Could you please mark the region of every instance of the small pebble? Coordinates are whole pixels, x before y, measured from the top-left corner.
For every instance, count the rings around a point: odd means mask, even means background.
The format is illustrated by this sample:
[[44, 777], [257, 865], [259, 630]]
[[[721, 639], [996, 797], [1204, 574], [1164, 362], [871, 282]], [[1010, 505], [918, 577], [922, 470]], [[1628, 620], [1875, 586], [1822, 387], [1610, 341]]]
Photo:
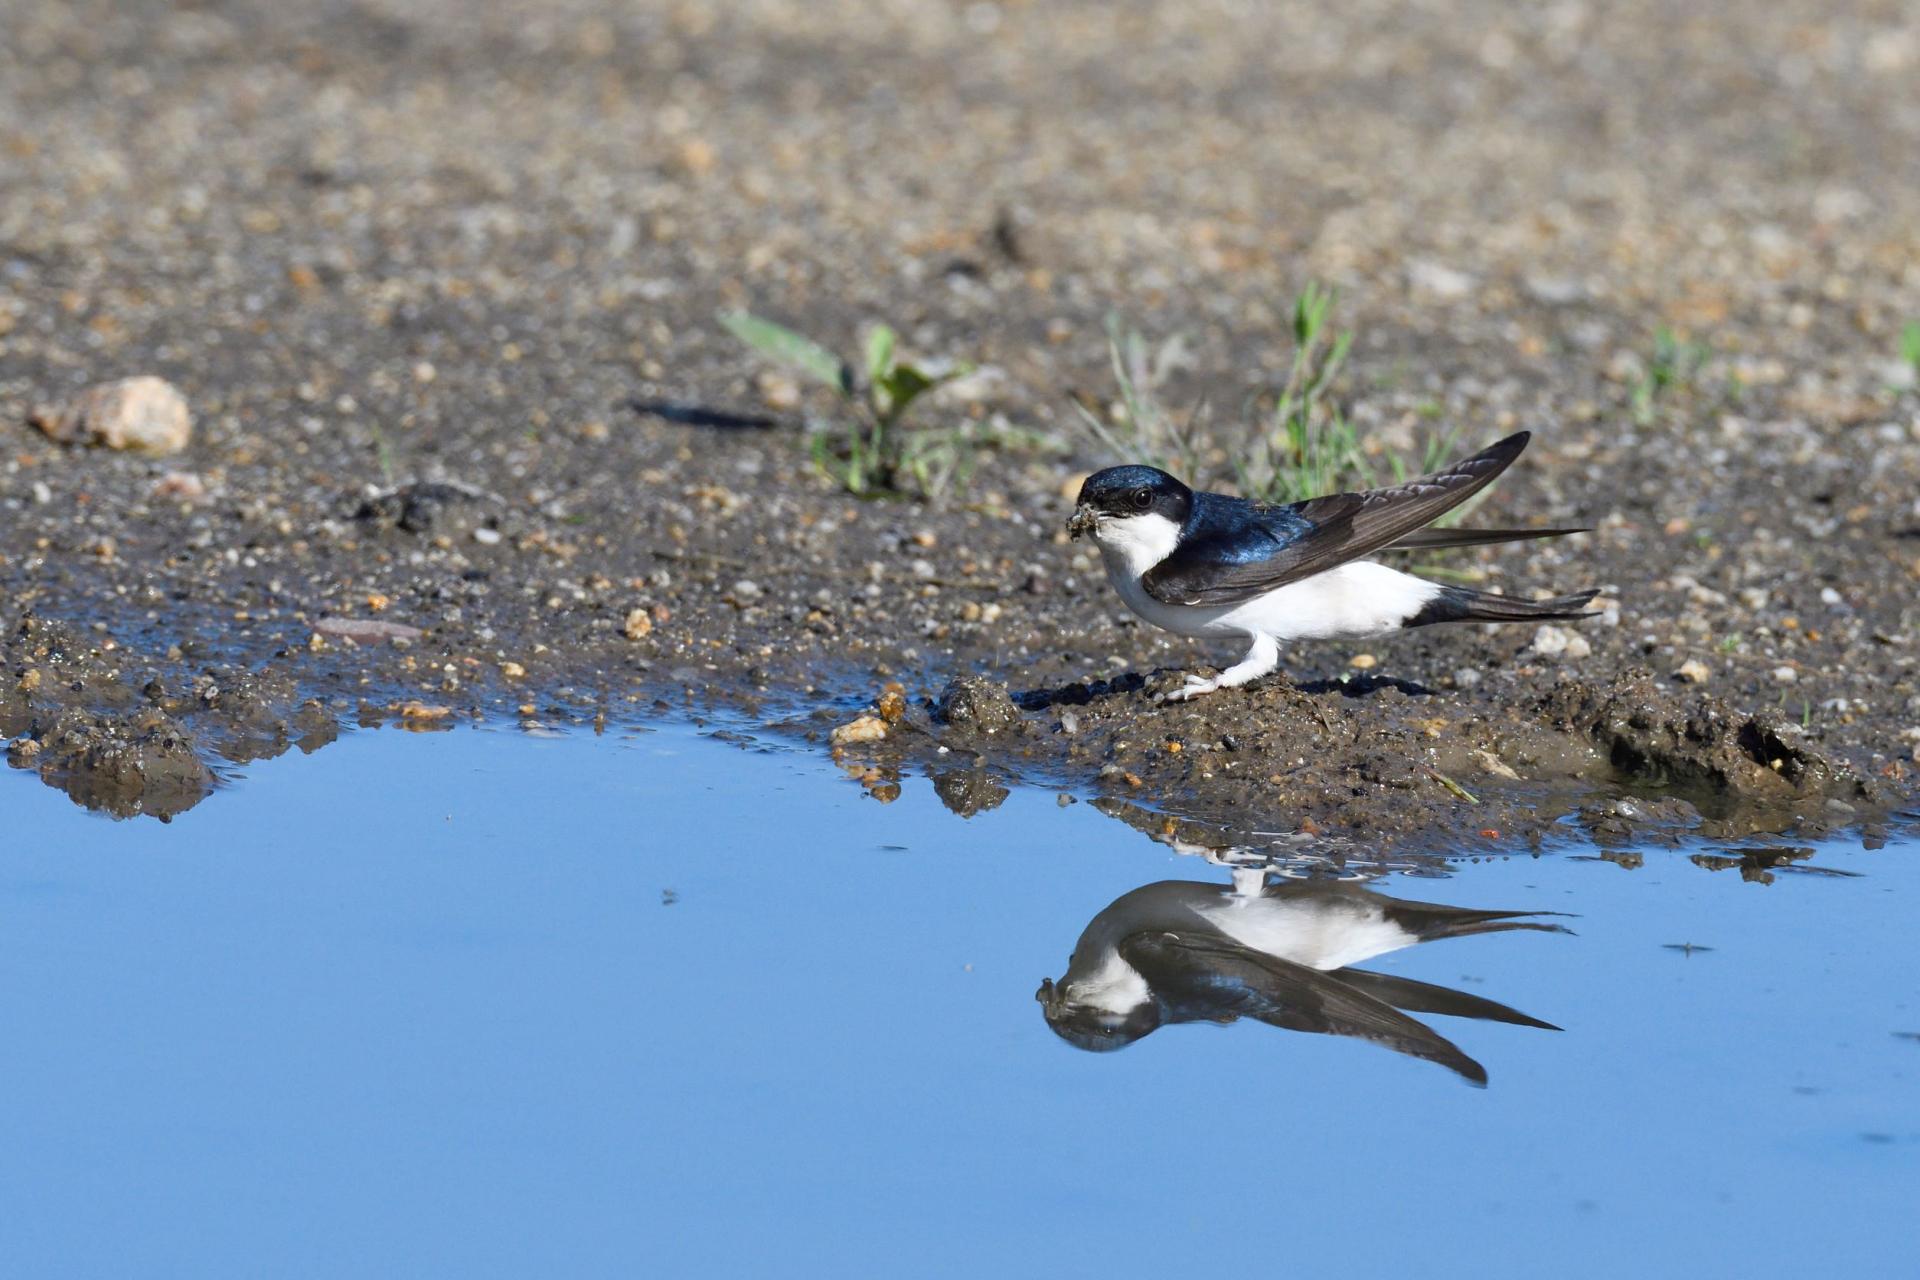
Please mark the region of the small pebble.
[[795, 379], [783, 373], [772, 371], [764, 371], [755, 376], [755, 386], [763, 402], [767, 407], [780, 411], [789, 411], [799, 406], [801, 399], [801, 388]]
[[1795, 683], [1798, 677], [1797, 672], [1792, 666], [1782, 665], [1772, 669], [1771, 676], [1776, 682], [1787, 684]]
[[1563, 657], [1570, 660], [1577, 660], [1589, 656], [1592, 650], [1589, 642], [1577, 632], [1551, 625], [1543, 625], [1537, 629], [1530, 647], [1531, 652], [1542, 657]]
[[1361, 653], [1353, 656], [1349, 661], [1350, 666], [1359, 670], [1368, 670], [1374, 668], [1378, 661], [1376, 656], [1369, 653]]
[[863, 715], [848, 723], [835, 728], [830, 735], [830, 741], [834, 747], [872, 742], [886, 739], [888, 732], [888, 724], [877, 715]]
[[498, 545], [502, 540], [502, 535], [499, 530], [483, 526], [473, 529], [472, 536], [475, 542], [485, 546], [491, 546]]
[[166, 380], [151, 376], [138, 376], [95, 385], [62, 405], [34, 410], [29, 421], [50, 438], [61, 443], [96, 444], [112, 449], [161, 454], [175, 453], [187, 447], [192, 435], [191, 415], [185, 397]]
[[1675, 678], [1685, 683], [1698, 684], [1706, 683], [1711, 677], [1711, 669], [1703, 662], [1697, 659], [1690, 659], [1679, 667], [1675, 673]]
[[168, 471], [154, 482], [151, 493], [155, 499], [173, 499], [188, 503], [197, 503], [207, 498], [207, 490], [204, 482], [196, 473], [183, 471]]
[[651, 634], [654, 624], [646, 608], [633, 608], [626, 616], [623, 627], [623, 634], [630, 640], [642, 639]]

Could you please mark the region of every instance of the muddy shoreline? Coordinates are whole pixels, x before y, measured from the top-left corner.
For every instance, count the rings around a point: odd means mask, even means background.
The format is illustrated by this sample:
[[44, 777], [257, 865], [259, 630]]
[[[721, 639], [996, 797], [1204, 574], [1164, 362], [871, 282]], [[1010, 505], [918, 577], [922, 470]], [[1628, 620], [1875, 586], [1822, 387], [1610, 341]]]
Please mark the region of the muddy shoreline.
[[[1920, 139], [1889, 93], [1912, 56], [1874, 6], [1789, 5], [1697, 23], [1680, 4], [1577, 17], [1474, 3], [1432, 28], [1278, 7], [1271, 21], [1302, 62], [1249, 64], [1234, 19], [1208, 10], [1005, 9], [982, 30], [931, 4], [891, 12], [638, 6], [615, 21], [559, 0], [508, 13], [443, 4], [323, 6], [294, 19], [253, 4], [1, 4], [0, 359], [0, 720], [10, 763], [107, 812], [172, 815], [207, 797], [222, 770], [377, 722], [428, 730], [473, 717], [574, 725], [721, 712], [816, 737], [883, 797], [903, 768], [975, 812], [1012, 778], [1064, 785], [1230, 845], [1269, 831], [1391, 850], [1866, 831], [1913, 801], [1920, 764], [1920, 392], [1898, 358], [1900, 327], [1920, 314]], [[1237, 657], [1136, 625], [1062, 526], [1076, 477], [1107, 459], [1074, 429], [1073, 399], [1111, 401], [1105, 316], [1189, 340], [1164, 394], [1229, 420], [1257, 410], [1287, 367], [1287, 301], [1308, 278], [1332, 283], [1356, 344], [1336, 396], [1383, 458], [1453, 431], [1463, 453], [1522, 425], [1536, 441], [1483, 510], [1488, 520], [1593, 525], [1587, 537], [1448, 556], [1439, 569], [1514, 593], [1602, 588], [1605, 616], [1579, 628], [1435, 629], [1374, 646], [1304, 646], [1284, 656], [1284, 680], [1170, 709], [1150, 697], [1180, 671]], [[881, 319], [920, 357], [978, 366], [928, 401], [926, 421], [988, 431], [971, 482], [934, 503], [854, 498], [815, 471], [806, 437], [835, 408], [729, 339], [714, 312], [745, 304], [849, 351]], [[149, 373], [178, 386], [194, 415], [192, 442], [164, 458], [48, 439], [35, 414], [104, 381]], [[893, 681], [901, 690], [886, 739], [829, 746]], [[957, 718], [949, 685], [983, 679]]]

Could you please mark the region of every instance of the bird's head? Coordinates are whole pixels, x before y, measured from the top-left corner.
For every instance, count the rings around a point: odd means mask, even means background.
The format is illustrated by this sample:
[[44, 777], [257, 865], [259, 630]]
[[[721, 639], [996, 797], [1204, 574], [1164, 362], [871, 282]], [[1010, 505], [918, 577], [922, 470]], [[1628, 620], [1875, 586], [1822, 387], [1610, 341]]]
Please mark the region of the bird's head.
[[1105, 469], [1090, 476], [1082, 485], [1075, 510], [1067, 526], [1074, 538], [1086, 532], [1100, 539], [1113, 532], [1158, 517], [1178, 528], [1185, 522], [1192, 504], [1193, 492], [1173, 476], [1152, 467], [1133, 465]]
[[1162, 1021], [1159, 1006], [1150, 999], [1124, 1012], [1074, 1001], [1066, 994], [1065, 983], [1055, 984], [1051, 979], [1043, 981], [1036, 995], [1048, 1025], [1060, 1037], [1081, 1050], [1100, 1052], [1116, 1050], [1134, 1042], [1158, 1028]]

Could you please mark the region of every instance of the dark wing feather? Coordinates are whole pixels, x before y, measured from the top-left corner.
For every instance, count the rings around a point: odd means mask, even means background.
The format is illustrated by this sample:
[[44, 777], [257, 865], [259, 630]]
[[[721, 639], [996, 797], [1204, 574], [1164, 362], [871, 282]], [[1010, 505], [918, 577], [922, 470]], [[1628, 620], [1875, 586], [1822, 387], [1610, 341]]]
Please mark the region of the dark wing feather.
[[1404, 1054], [1443, 1065], [1475, 1084], [1485, 1084], [1486, 1070], [1434, 1030], [1333, 975], [1254, 951], [1222, 935], [1203, 930], [1196, 933], [1145, 932], [1123, 939], [1118, 953], [1146, 978], [1168, 1022], [1204, 1021], [1227, 1022], [1243, 1016], [1286, 1030], [1360, 1038]]
[[1386, 550], [1413, 549], [1434, 549], [1496, 544], [1593, 532], [1587, 528], [1553, 528], [1498, 530], [1455, 527], [1421, 529], [1395, 540]]
[[1362, 992], [1404, 1011], [1486, 1020], [1558, 1031], [1559, 1027], [1494, 1001], [1467, 993], [1403, 977], [1350, 968], [1335, 970], [1333, 976]]
[[1143, 587], [1155, 598], [1166, 604], [1213, 606], [1237, 604], [1389, 546], [1424, 527], [1486, 486], [1517, 458], [1530, 436], [1521, 431], [1438, 473], [1388, 488], [1323, 496], [1268, 510], [1258, 526], [1238, 521], [1218, 529], [1190, 528], [1177, 548], [1143, 577]]

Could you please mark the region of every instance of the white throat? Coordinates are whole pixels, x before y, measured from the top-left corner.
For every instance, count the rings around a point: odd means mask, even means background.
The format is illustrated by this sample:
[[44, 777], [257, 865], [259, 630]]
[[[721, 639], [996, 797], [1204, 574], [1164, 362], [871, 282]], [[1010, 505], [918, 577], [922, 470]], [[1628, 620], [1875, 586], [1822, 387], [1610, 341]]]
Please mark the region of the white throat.
[[1179, 540], [1180, 526], [1156, 511], [1126, 516], [1104, 516], [1099, 519], [1094, 536], [1110, 571], [1136, 580], [1172, 553]]
[[1114, 950], [1103, 954], [1100, 967], [1091, 974], [1068, 985], [1065, 994], [1073, 1004], [1124, 1015], [1151, 999], [1150, 990], [1144, 978]]

